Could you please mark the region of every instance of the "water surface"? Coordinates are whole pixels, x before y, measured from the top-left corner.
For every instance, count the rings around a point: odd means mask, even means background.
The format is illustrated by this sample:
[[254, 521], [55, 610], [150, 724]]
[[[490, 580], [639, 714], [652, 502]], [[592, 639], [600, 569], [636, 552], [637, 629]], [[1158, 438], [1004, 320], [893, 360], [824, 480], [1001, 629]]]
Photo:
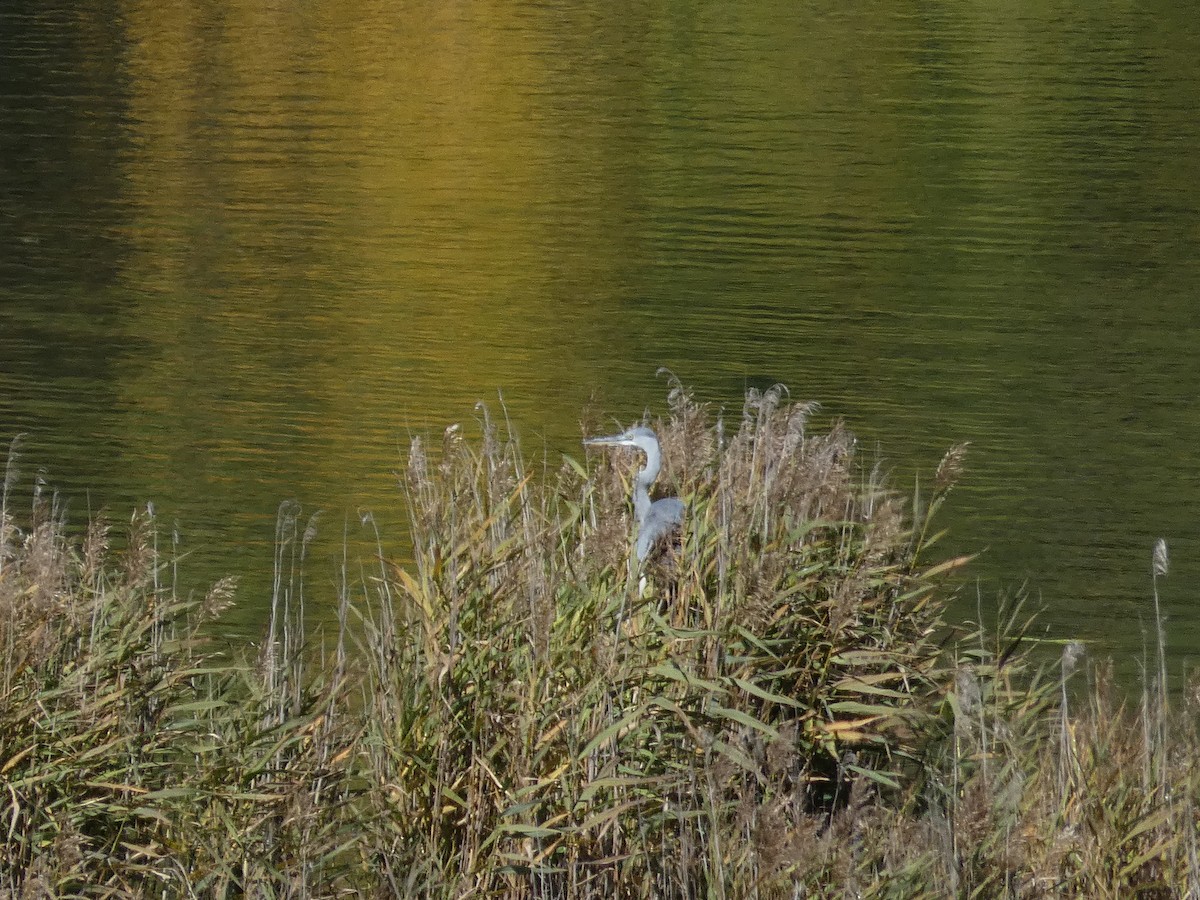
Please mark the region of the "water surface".
[[[1150, 551], [1159, 535], [1171, 542], [1173, 570], [1163, 589], [1176, 668], [1199, 651], [1196, 445], [1200, 442], [1197, 287], [1200, 283], [1200, 27], [1189, 9], [1116, 3], [635, 5], [343, 4], [23, 3], [0, 10], [0, 440], [25, 432], [26, 489], [39, 466], [80, 515], [105, 506], [118, 517], [151, 500], [164, 527], [177, 527], [197, 583], [234, 571], [246, 581], [229, 633], [254, 634], [264, 620], [276, 507], [288, 498], [318, 511], [329, 556], [369, 508], [397, 554], [404, 520], [393, 476], [409, 437], [472, 418], [477, 400], [503, 401], [531, 454], [579, 453], [577, 417], [591, 397], [623, 421], [665, 408], [658, 366], [669, 366], [702, 397], [735, 409], [745, 388], [780, 382], [850, 423], [908, 491], [953, 442], [972, 441], [967, 477], [947, 510], [948, 552], [984, 551], [974, 568], [984, 606], [1027, 578], [1053, 637], [1084, 637], [1128, 660], [1140, 657], [1150, 606]], [[332, 562], [311, 576], [326, 593], [336, 577]]]

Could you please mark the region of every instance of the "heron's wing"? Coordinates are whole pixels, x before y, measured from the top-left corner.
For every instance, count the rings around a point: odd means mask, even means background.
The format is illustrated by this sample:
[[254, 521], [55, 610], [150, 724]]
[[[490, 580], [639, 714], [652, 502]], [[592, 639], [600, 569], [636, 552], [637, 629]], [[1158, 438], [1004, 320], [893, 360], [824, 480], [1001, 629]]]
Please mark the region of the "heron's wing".
[[683, 502], [679, 498], [672, 497], [661, 499], [652, 503], [647, 519], [652, 519], [662, 520], [665, 524], [679, 526], [682, 522], [686, 508]]

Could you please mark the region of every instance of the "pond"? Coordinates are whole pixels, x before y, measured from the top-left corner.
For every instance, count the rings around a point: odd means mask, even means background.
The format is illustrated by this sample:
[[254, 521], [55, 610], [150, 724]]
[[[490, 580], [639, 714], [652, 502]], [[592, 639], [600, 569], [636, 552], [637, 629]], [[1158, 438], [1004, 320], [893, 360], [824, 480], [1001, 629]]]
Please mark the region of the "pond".
[[331, 596], [344, 533], [358, 541], [369, 509], [391, 554], [403, 555], [404, 518], [395, 476], [410, 437], [473, 419], [479, 399], [507, 412], [531, 456], [581, 455], [579, 414], [592, 399], [620, 422], [665, 410], [665, 365], [704, 399], [736, 411], [746, 388], [780, 383], [848, 423], [907, 493], [953, 443], [971, 441], [966, 477], [944, 513], [947, 553], [981, 551], [962, 604], [965, 617], [1026, 582], [1050, 638], [1081, 638], [1135, 666], [1152, 631], [1150, 561], [1155, 538], [1169, 541], [1172, 572], [1160, 585], [1176, 672], [1200, 650], [1197, 446], [1199, 442], [1200, 22], [1188, 8], [1114, 3], [908, 4], [366, 4], [115, 2], [83, 4], [6, 3], [0, 22], [0, 443], [21, 433], [24, 496], [39, 471], [80, 517], [105, 507], [118, 522], [149, 501], [166, 536], [175, 532], [193, 583], [241, 574], [241, 603], [227, 623], [232, 636], [255, 636], [265, 620], [277, 507], [291, 498], [320, 518], [327, 564], [310, 567], [315, 592]]

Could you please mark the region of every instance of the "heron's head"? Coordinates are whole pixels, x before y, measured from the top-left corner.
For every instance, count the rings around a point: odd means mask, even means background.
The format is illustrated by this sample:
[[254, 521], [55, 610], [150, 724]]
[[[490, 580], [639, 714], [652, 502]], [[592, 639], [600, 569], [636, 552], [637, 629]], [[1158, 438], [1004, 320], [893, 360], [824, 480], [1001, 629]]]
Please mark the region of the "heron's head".
[[616, 446], [633, 447], [639, 449], [649, 457], [657, 457], [659, 450], [659, 443], [655, 432], [649, 427], [637, 425], [619, 434], [585, 439], [584, 444], [588, 446]]

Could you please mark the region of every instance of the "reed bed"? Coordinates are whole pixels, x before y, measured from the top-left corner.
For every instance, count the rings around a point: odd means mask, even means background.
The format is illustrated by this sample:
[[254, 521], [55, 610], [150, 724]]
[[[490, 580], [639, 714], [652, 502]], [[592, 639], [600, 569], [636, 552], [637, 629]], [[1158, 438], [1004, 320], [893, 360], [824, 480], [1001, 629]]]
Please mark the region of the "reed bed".
[[783, 403], [780, 390], [751, 395], [729, 432], [676, 385], [669, 420], [658, 424], [668, 467], [663, 478], [690, 506], [681, 548], [652, 572], [645, 592], [631, 562], [627, 486], [633, 458], [598, 457], [595, 472], [570, 461], [547, 478], [530, 477], [518, 445], [485, 416], [479, 446], [451, 429], [435, 454], [418, 441], [409, 459], [405, 487], [413, 524], [415, 571], [396, 569], [394, 603], [383, 603], [369, 638], [373, 705], [368, 728], [372, 767], [394, 789], [378, 813], [387, 839], [375, 853], [392, 882], [453, 897], [472, 891], [517, 896], [693, 896], [790, 881], [796, 853], [845, 802], [855, 782], [891, 793], [915, 756], [924, 718], [940, 681], [940, 608], [896, 499], [860, 470], [852, 436], [839, 426], [821, 436], [807, 433], [808, 407]]
[[[258, 652], [244, 661], [220, 653], [200, 636], [236, 591], [225, 581], [200, 598], [178, 598], [150, 516], [136, 515], [119, 554], [103, 521], [71, 541], [52, 497], [13, 511], [14, 461], [11, 457], [0, 516], [0, 779], [3, 789], [0, 897], [102, 896], [693, 897], [1198, 897], [1196, 688], [1169, 705], [1160, 651], [1140, 704], [1128, 706], [1105, 672], [1069, 644], [1056, 668], [1032, 664], [1020, 605], [1009, 607], [998, 630], [948, 625], [943, 618], [962, 559], [938, 558], [935, 516], [963, 466], [963, 447], [949, 451], [925, 495], [903, 503], [840, 425], [813, 432], [809, 406], [790, 402], [781, 389], [750, 393], [736, 416], [717, 415], [674, 382], [659, 432], [666, 462], [658, 489], [681, 496], [689, 509], [677, 548], [642, 572], [632, 563], [629, 484], [638, 460], [610, 452], [532, 469], [510, 428], [480, 408], [474, 436], [454, 426], [437, 441], [414, 440], [400, 484], [412, 526], [413, 560], [371, 562], [333, 598], [344, 626], [331, 647], [305, 641], [303, 568], [316, 523], [281, 507], [271, 621]], [[1165, 545], [1155, 557], [1154, 603], [1167, 566]], [[584, 434], [612, 431], [588, 420]]]
[[0, 532], [0, 780], [3, 795], [0, 897], [202, 897], [304, 895], [311, 885], [336, 882], [344, 846], [353, 842], [347, 805], [351, 745], [337, 711], [341, 693], [336, 679], [300, 669], [303, 654], [268, 635], [261, 659], [237, 663], [208, 650], [199, 632], [231, 601], [235, 585], [223, 580], [201, 598], [180, 599], [166, 578], [170, 562], [159, 558], [151, 516], [135, 513], [118, 556], [111, 551], [109, 523], [97, 519], [78, 543], [68, 541], [62, 511], [54, 499], [36, 496], [24, 527], [19, 527], [6, 493]]

